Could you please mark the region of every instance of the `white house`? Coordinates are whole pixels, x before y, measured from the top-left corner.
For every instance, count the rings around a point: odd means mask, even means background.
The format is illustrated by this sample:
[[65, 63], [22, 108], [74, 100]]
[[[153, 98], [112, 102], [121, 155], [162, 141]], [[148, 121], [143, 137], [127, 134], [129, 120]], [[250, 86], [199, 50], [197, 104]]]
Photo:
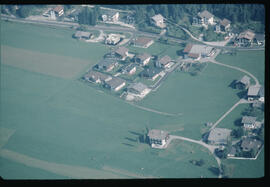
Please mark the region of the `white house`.
[[168, 139], [169, 139], [169, 135], [167, 131], [157, 130], [158, 129], [153, 129], [148, 132], [148, 134], [149, 142], [152, 148], [157, 148], [161, 149], [166, 148], [166, 144]]
[[160, 14], [158, 14], [152, 17], [151, 18], [151, 22], [156, 26], [161, 28], [165, 28], [166, 26], [166, 24], [164, 22], [164, 17]]

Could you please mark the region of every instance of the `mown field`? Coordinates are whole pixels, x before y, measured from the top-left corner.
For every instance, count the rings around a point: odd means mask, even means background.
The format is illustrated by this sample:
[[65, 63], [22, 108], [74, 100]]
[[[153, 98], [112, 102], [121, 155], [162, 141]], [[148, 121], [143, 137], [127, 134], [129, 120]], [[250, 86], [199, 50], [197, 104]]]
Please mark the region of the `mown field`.
[[[229, 85], [232, 80], [244, 74], [211, 63], [199, 76], [192, 76], [187, 73], [177, 72], [170, 75], [157, 91], [152, 93], [138, 104], [149, 108], [179, 115], [167, 116], [147, 111], [137, 108], [114, 96], [100, 91], [77, 80], [80, 75], [99, 60], [109, 50], [102, 44], [85, 43], [71, 38], [74, 30], [49, 28], [38, 26], [5, 22], [1, 22], [1, 71], [0, 126], [11, 136], [4, 136], [0, 139], [5, 141], [0, 150], [9, 150], [13, 157], [0, 157], [0, 175], [6, 178], [41, 178], [75, 178], [84, 170], [92, 178], [113, 177], [126, 178], [149, 177], [182, 178], [217, 177], [207, 168], [218, 165], [215, 160], [206, 149], [198, 145], [181, 141], [175, 141], [165, 150], [158, 150], [152, 149], [146, 144], [140, 142], [140, 137], [146, 132], [146, 128], [154, 128], [168, 130], [173, 133], [200, 140], [202, 132], [206, 131], [204, 123], [208, 121], [215, 121], [238, 100], [237, 91], [230, 88]], [[250, 166], [235, 163], [235, 168], [232, 177], [238, 176]], [[206, 163], [201, 167], [195, 166], [188, 161], [203, 159]], [[252, 169], [244, 175], [249, 177], [258, 176]], [[53, 167], [59, 165], [60, 169], [47, 169], [49, 164]], [[70, 172], [66, 173], [60, 168], [69, 168]], [[32, 157], [35, 166], [28, 164]], [[151, 50], [157, 51], [156, 42]], [[166, 46], [162, 46], [160, 51], [166, 51]], [[256, 171], [262, 171], [260, 164]], [[13, 52], [17, 52], [17, 56], [10, 55]], [[47, 64], [45, 59], [52, 59]], [[262, 163], [263, 159], [257, 161]], [[173, 47], [175, 52], [177, 47]]]

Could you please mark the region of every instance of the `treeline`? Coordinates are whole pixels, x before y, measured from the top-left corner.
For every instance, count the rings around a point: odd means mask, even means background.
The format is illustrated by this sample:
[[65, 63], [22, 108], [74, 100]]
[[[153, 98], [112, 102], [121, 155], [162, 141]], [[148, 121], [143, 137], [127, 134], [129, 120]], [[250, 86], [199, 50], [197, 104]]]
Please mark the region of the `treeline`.
[[92, 9], [88, 7], [84, 7], [84, 9], [80, 12], [78, 16], [78, 20], [79, 24], [94, 25], [96, 25], [98, 19], [100, 15], [101, 15], [99, 6], [95, 6], [94, 9]]
[[135, 18], [137, 22], [138, 22], [148, 17], [148, 18], [156, 14], [160, 13], [166, 18], [174, 20], [176, 23], [185, 16], [189, 16], [191, 20], [191, 18], [196, 15], [199, 11], [207, 10], [213, 14], [217, 17], [222, 18], [226, 18], [232, 21], [232, 23], [240, 22], [243, 23], [247, 23], [251, 20], [252, 21], [261, 21], [264, 25], [265, 21], [265, 12], [264, 5], [260, 4], [167, 4], [133, 5], [129, 5], [102, 5], [108, 7], [120, 9], [131, 10], [135, 11]]

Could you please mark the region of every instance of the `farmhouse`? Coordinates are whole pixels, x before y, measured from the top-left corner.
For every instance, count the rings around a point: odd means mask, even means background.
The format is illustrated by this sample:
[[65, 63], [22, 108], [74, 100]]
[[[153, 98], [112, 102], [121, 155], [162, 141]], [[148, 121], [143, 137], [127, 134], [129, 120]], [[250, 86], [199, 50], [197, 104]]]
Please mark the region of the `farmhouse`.
[[231, 132], [231, 130], [223, 128], [214, 128], [214, 129], [210, 131], [208, 138], [208, 142], [209, 144], [218, 145], [226, 145]]
[[169, 68], [174, 64], [171, 59], [168, 55], [166, 55], [164, 56], [158, 60], [157, 59], [155, 66], [156, 64], [156, 67], [162, 68], [166, 69], [164, 68]]
[[262, 142], [256, 139], [253, 139], [248, 137], [248, 138], [243, 139], [241, 143], [241, 147], [243, 151], [247, 152], [252, 150], [253, 149], [256, 153], [261, 146], [262, 144]]
[[228, 31], [230, 27], [230, 23], [231, 23], [228, 19], [224, 18], [223, 20], [219, 22], [216, 26], [216, 32], [227, 32]]
[[209, 46], [203, 45], [194, 44], [194, 45], [189, 43], [189, 45], [188, 43], [183, 51], [183, 53], [189, 57], [194, 59], [197, 60], [201, 58], [202, 57], [208, 57], [212, 56], [215, 52], [215, 48]]
[[154, 40], [150, 38], [144, 37], [139, 37], [135, 39], [134, 42], [133, 41], [135, 47], [147, 48], [154, 43]]
[[204, 12], [200, 12], [196, 15], [198, 16], [193, 17], [193, 23], [191, 24], [196, 25], [210, 25], [208, 24], [213, 25], [214, 23], [214, 18], [213, 14], [212, 14], [206, 10], [202, 11]]
[[63, 6], [59, 5], [57, 6], [56, 6], [53, 10], [56, 16], [60, 17], [61, 16], [64, 14], [64, 10]]
[[133, 94], [145, 96], [148, 92], [149, 94], [149, 88], [145, 85], [143, 83], [139, 82], [140, 83], [135, 83], [131, 84], [128, 88], [128, 92], [132, 93]]
[[116, 34], [109, 34], [106, 39], [105, 42], [105, 44], [114, 45], [115, 45], [119, 43], [121, 39], [120, 35]]
[[112, 77], [108, 75], [95, 71], [89, 71], [84, 77], [85, 80], [96, 83], [103, 83], [108, 81], [112, 79]]
[[236, 39], [236, 43], [239, 45], [245, 45], [252, 44], [253, 40], [255, 36], [255, 33], [250, 30], [247, 30], [239, 34], [237, 38]]
[[151, 18], [151, 22], [156, 26], [161, 28], [165, 28], [166, 26], [166, 24], [164, 22], [164, 17], [160, 14], [158, 14], [152, 17]]
[[128, 49], [124, 47], [119, 47], [115, 52], [116, 56], [122, 60], [125, 60], [128, 55]]
[[245, 75], [241, 78], [241, 79], [236, 81], [236, 85], [235, 86], [239, 89], [247, 89], [249, 87], [250, 83], [250, 77], [249, 77]]
[[82, 39], [90, 39], [92, 35], [90, 32], [78, 31], [76, 31], [76, 33], [74, 35], [75, 38]]
[[253, 85], [248, 88], [247, 98], [248, 96], [248, 101], [252, 101], [256, 99], [260, 99], [259, 100], [264, 102], [264, 87], [260, 86]]
[[242, 119], [241, 123], [243, 124], [244, 129], [254, 129], [258, 126], [255, 126], [256, 118], [257, 117], [247, 116], [243, 116]]
[[103, 59], [96, 65], [97, 69], [108, 72], [110, 71], [118, 64], [116, 60], [112, 58], [105, 58], [107, 59]]
[[119, 12], [111, 11], [105, 14], [101, 14], [103, 15], [101, 16], [103, 21], [106, 21], [117, 22], [119, 18]]
[[126, 82], [122, 79], [116, 77], [112, 77], [112, 79], [108, 81], [105, 82], [104, 87], [105, 87], [116, 92], [118, 91], [126, 85]]
[[122, 73], [128, 74], [131, 75], [135, 73], [136, 71], [136, 65], [134, 63], [130, 63], [132, 64], [129, 64], [123, 67], [122, 69]]
[[142, 53], [144, 54], [140, 54], [135, 57], [135, 61], [139, 63], [143, 66], [147, 65], [150, 61], [151, 57], [152, 56], [146, 53]]
[[161, 68], [157, 68], [152, 67], [145, 69], [139, 74], [143, 77], [145, 77], [149, 79], [154, 80], [159, 76], [162, 71], [162, 70]]
[[151, 129], [148, 133], [149, 142], [152, 148], [159, 148], [161, 149], [166, 147], [167, 140], [169, 139], [169, 135], [167, 131], [164, 131], [155, 129]]

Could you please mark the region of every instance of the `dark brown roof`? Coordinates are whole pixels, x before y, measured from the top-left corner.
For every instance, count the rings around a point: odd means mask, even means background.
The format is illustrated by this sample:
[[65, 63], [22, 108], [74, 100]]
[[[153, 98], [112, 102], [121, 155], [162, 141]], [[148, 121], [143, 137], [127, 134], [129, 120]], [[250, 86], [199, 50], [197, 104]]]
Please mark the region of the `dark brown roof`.
[[185, 53], [189, 53], [193, 45], [190, 43], [188, 44], [187, 44], [183, 52]]

